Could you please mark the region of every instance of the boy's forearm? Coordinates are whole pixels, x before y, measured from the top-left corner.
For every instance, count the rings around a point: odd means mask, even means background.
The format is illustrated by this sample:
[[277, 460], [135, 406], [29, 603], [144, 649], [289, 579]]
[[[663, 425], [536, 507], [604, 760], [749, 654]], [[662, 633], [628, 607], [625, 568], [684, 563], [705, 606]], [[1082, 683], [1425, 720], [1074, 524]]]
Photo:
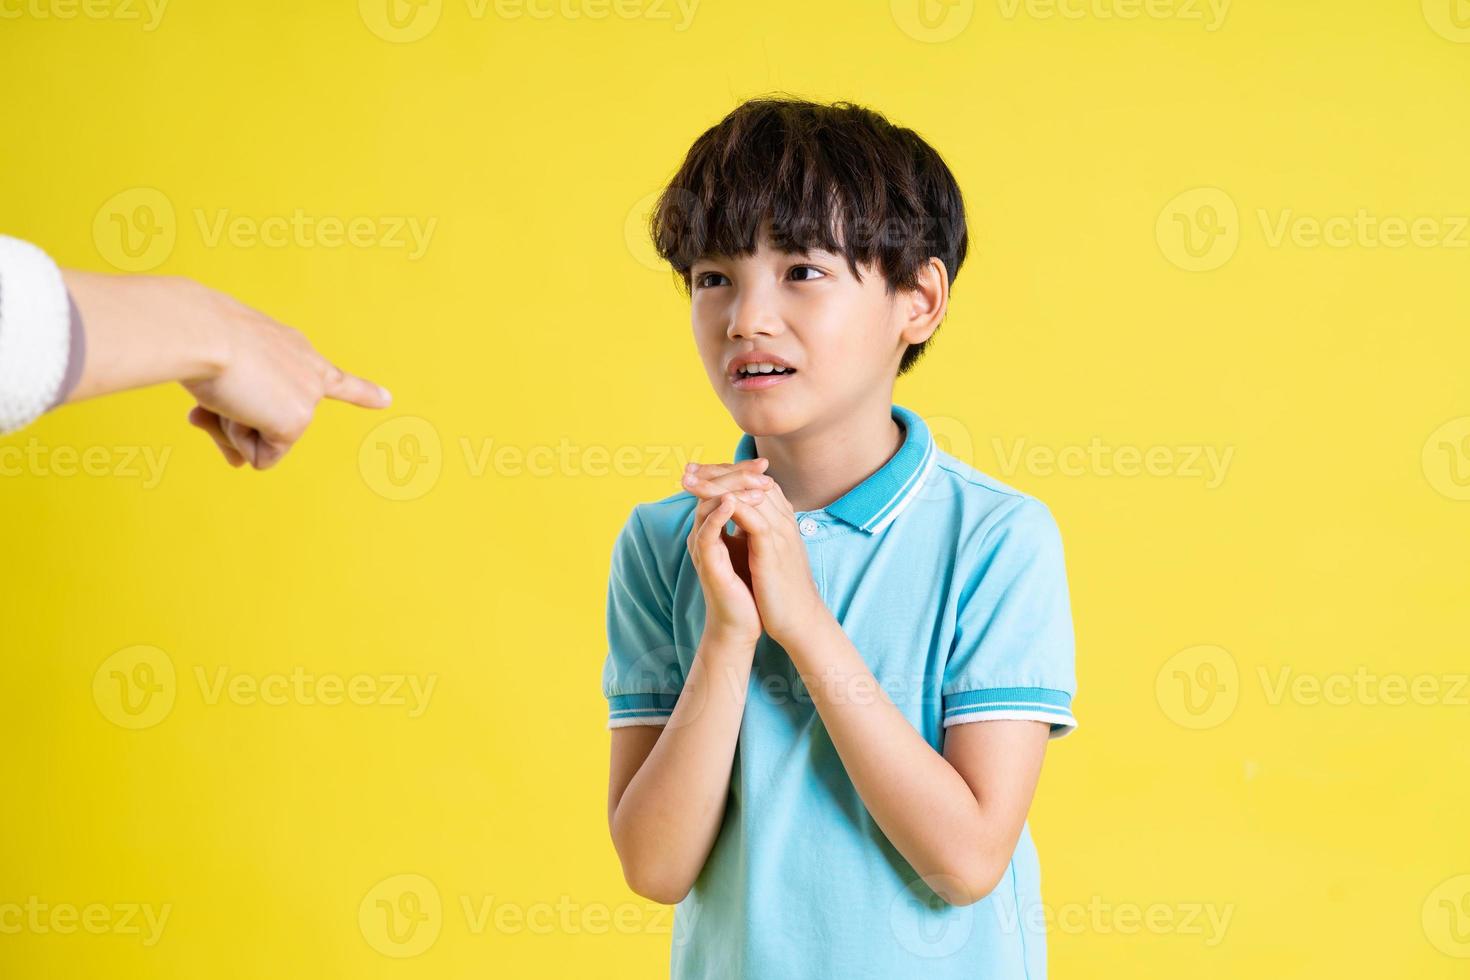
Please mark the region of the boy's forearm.
[[1008, 852], [996, 837], [976, 796], [959, 772], [920, 734], [887, 696], [838, 622], [830, 615], [821, 617], [798, 637], [781, 641], [803, 679], [844, 766], [871, 815], [893, 845], [946, 901], [963, 905], [985, 896]]
[[702, 869], [720, 829], [726, 805], [734, 755], [745, 704], [753, 649], [706, 636], [701, 642], [676, 706], [659, 738], [619, 799], [612, 823], [612, 835], [628, 882], [639, 895], [673, 905], [684, 897]]

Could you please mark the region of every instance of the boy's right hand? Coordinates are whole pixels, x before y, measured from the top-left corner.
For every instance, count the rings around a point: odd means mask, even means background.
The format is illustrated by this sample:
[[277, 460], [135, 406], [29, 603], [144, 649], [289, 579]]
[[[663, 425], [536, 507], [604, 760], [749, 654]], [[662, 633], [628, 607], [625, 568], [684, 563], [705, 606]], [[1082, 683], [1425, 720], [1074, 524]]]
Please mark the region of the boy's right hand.
[[769, 479], [762, 474], [767, 462], [763, 459], [734, 464], [727, 471], [706, 480], [726, 491], [718, 496], [703, 497], [697, 507], [687, 545], [700, 579], [706, 606], [706, 631], [732, 643], [748, 644], [752, 649], [764, 630], [750, 585], [744, 534], [728, 535], [725, 527], [734, 512], [735, 497], [755, 505], [766, 495], [761, 488]]

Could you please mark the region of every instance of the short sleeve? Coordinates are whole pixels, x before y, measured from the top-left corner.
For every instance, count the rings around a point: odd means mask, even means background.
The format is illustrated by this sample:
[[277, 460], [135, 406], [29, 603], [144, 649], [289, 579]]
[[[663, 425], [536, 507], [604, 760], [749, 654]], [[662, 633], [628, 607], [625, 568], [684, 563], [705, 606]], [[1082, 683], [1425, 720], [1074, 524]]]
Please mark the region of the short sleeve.
[[614, 544], [607, 594], [606, 622], [608, 649], [603, 671], [602, 688], [609, 705], [608, 728], [640, 724], [662, 725], [668, 721], [683, 686], [684, 675], [678, 659], [672, 624], [671, 590], [662, 573], [644, 523], [636, 506]]
[[1061, 737], [1077, 727], [1071, 704], [1075, 693], [1074, 634], [1060, 533], [1049, 510], [1036, 498], [1023, 497], [985, 532], [959, 598], [954, 643], [946, 665], [942, 693], [944, 726], [981, 720], [1020, 719], [1049, 722], [1051, 738]]

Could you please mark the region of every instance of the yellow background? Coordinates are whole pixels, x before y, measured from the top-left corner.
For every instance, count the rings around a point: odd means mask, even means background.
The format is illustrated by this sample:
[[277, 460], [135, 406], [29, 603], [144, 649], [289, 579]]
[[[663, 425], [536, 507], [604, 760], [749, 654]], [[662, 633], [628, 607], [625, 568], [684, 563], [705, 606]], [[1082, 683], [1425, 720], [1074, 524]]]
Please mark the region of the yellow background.
[[[917, 129], [945, 154], [967, 195], [973, 245], [936, 344], [896, 397], [931, 419], [950, 450], [1049, 503], [1065, 533], [1078, 634], [1079, 732], [1052, 747], [1031, 821], [1042, 855], [1054, 977], [1460, 977], [1470, 970], [1470, 709], [1465, 700], [1469, 427], [1466, 180], [1470, 10], [1444, 2], [1237, 2], [1220, 22], [1202, 1], [1073, 0], [1064, 11], [1006, 1], [936, 5], [702, 1], [686, 25], [672, 2], [608, 8], [571, 0], [547, 16], [454, 0], [388, 9], [374, 2], [170, 2], [153, 30], [106, 2], [81, 14], [64, 0], [2, 0], [0, 76], [5, 98], [0, 230], [41, 243], [64, 264], [108, 271], [132, 261], [216, 285], [306, 331], [330, 357], [391, 387], [397, 403], [382, 415], [326, 404], [303, 444], [274, 472], [233, 472], [185, 418], [190, 401], [172, 386], [68, 408], [0, 442], [54, 462], [96, 446], [92, 475], [28, 461], [3, 477], [0, 905], [170, 907], [160, 941], [131, 932], [0, 932], [0, 976], [28, 978], [658, 976], [667, 969], [669, 917], [625, 888], [605, 828], [604, 590], [613, 535], [633, 504], [675, 492], [678, 453], [727, 459], [739, 434], [709, 389], [689, 336], [686, 303], [629, 231], [694, 137], [744, 97], [776, 90], [864, 102]], [[428, 709], [208, 696], [219, 670], [257, 682], [289, 674], [435, 678]], [[313, 218], [437, 221], [426, 252], [294, 238], [281, 247], [205, 235], [222, 212], [256, 222], [298, 211]], [[161, 718], [129, 729], [108, 685], [141, 661], [176, 671]], [[1391, 247], [1357, 229], [1339, 246], [1313, 244], [1309, 224], [1363, 213], [1376, 220], [1429, 218], [1420, 242]], [[1156, 453], [1154, 471], [1124, 476], [1109, 462], [1052, 467], [1093, 445]], [[120, 254], [113, 215], [173, 234], [140, 260]], [[380, 905], [417, 896], [421, 931], [383, 936]], [[129, 475], [128, 453], [171, 453], [158, 481]], [[1217, 482], [1187, 458], [1205, 447], [1232, 454]], [[137, 213], [139, 188], [161, 193], [174, 215]], [[1429, 695], [1389, 705], [1399, 681]], [[1313, 697], [1313, 679], [1346, 697]]]

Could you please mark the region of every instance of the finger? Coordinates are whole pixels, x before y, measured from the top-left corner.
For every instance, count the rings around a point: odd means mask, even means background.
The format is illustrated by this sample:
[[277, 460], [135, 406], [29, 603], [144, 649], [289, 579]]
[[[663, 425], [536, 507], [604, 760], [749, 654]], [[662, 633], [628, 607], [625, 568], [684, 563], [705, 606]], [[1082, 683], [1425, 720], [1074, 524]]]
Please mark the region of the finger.
[[763, 474], [769, 464], [769, 460], [763, 457], [757, 457], [752, 459], [731, 463], [702, 463], [691, 461], [685, 466], [685, 472], [694, 472], [701, 476], [708, 478], [722, 475], [735, 470], [745, 470]]
[[708, 569], [721, 576], [733, 573], [728, 551], [724, 546], [721, 537], [724, 528], [737, 504], [731, 495], [721, 498], [705, 519], [700, 529], [698, 545], [702, 561]]
[[218, 415], [202, 407], [196, 405], [190, 412], [188, 419], [190, 423], [209, 434], [231, 467], [239, 467], [245, 462], [243, 458], [230, 442], [221, 429], [221, 421]]
[[765, 535], [771, 530], [773, 525], [767, 515], [753, 505], [748, 503], [737, 501], [731, 517], [736, 523], [739, 528], [749, 535], [754, 546], [757, 539]]
[[718, 506], [719, 498], [702, 498], [696, 507], [690, 530], [686, 537], [686, 544], [691, 554], [695, 552], [699, 545], [699, 536], [708, 514]]
[[736, 492], [744, 490], [765, 490], [775, 483], [770, 477], [745, 470], [731, 470], [725, 474], [709, 479], [692, 472], [685, 473], [681, 480], [682, 487], [700, 497], [714, 497], [726, 492]]
[[271, 440], [262, 435], [259, 440], [256, 463], [256, 468], [260, 470], [268, 469], [277, 464], [291, 448], [292, 443]]
[[228, 418], [222, 418], [221, 428], [229, 442], [244, 459], [253, 466], [257, 466], [257, 455], [259, 443], [258, 435], [254, 429]]
[[387, 407], [392, 403], [391, 394], [384, 388], [363, 378], [345, 372], [334, 366], [330, 366], [324, 391], [326, 397], [356, 405], [364, 408], [379, 409]]
[[783, 513], [795, 521], [796, 515], [793, 507], [785, 496], [779, 485], [773, 481], [771, 486], [766, 488], [766, 497]]

